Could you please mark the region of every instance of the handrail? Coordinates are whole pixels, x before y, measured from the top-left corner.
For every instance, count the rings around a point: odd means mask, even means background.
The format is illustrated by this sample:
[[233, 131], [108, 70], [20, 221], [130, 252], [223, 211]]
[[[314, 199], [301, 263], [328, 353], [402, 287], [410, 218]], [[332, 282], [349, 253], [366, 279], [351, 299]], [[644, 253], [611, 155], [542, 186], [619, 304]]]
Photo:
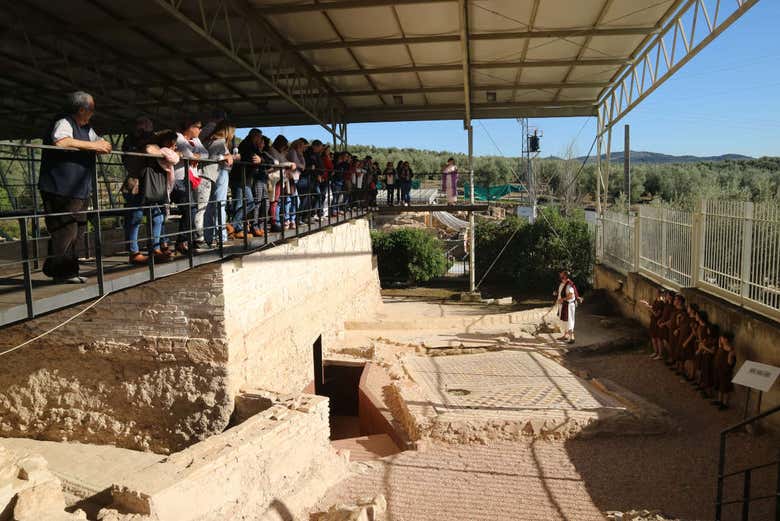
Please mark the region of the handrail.
[[[780, 521], [780, 453], [777, 460], [766, 463], [745, 468], [725, 474], [726, 445], [727, 435], [746, 426], [773, 414], [780, 412], [780, 406], [776, 406], [754, 416], [722, 430], [720, 434], [720, 439], [717, 482], [717, 490], [715, 516], [715, 521], [722, 521], [723, 506], [738, 504], [742, 504], [741, 515], [742, 521], [748, 521], [750, 517], [750, 505], [754, 502], [775, 498], [775, 521]], [[778, 468], [776, 490], [775, 494], [751, 497], [751, 487], [753, 471], [775, 466]], [[742, 498], [734, 500], [724, 501], [724, 479], [743, 474]]]
[[740, 422], [721, 431], [721, 435], [729, 433], [739, 429], [744, 426], [751, 423], [775, 413], [780, 412], [780, 405], [778, 405], [761, 413], [757, 415]]

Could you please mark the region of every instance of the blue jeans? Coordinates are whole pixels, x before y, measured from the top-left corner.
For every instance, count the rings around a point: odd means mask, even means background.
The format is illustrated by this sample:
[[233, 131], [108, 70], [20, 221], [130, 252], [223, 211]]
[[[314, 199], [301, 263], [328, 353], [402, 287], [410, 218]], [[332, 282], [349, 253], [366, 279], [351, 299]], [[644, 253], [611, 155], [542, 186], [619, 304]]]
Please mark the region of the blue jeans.
[[[145, 214], [147, 217], [150, 209], [129, 209], [124, 219], [124, 224], [125, 238], [128, 243], [128, 248], [131, 254], [140, 252], [138, 241], [139, 230]], [[152, 215], [152, 245], [154, 250], [160, 249], [160, 238], [162, 231], [164, 215], [159, 206], [156, 206], [151, 209]], [[126, 206], [130, 207], [143, 205], [143, 197], [139, 195], [124, 194]]]
[[343, 205], [346, 201], [346, 195], [343, 191], [344, 189], [344, 185], [343, 181], [339, 180], [333, 180], [331, 185], [332, 193], [331, 206], [330, 204], [331, 211], [331, 215], [335, 215], [338, 211], [343, 211], [346, 209], [343, 207], [338, 206]]
[[233, 203], [233, 213], [232, 224], [236, 232], [243, 231], [244, 226], [244, 222], [248, 217], [250, 212], [252, 212], [254, 208], [254, 199], [251, 187], [247, 186], [233, 186], [231, 188]]
[[314, 207], [317, 216], [322, 217], [324, 212], [326, 198], [328, 193], [328, 185], [326, 182], [320, 183], [315, 182], [315, 194]]
[[213, 242], [215, 234], [215, 226], [217, 225], [216, 212], [218, 206], [220, 214], [222, 227], [222, 238], [223, 242], [227, 240], [227, 230], [224, 228], [227, 223], [227, 217], [226, 206], [229, 183], [229, 170], [220, 168], [217, 181], [212, 183], [212, 187], [209, 206], [206, 212], [204, 228], [205, 241], [210, 244]]
[[410, 204], [411, 200], [410, 194], [412, 186], [411, 181], [403, 181], [401, 189], [402, 189], [402, 202]]
[[284, 223], [289, 223], [294, 222], [298, 196], [295, 194], [290, 195], [284, 195], [280, 196], [278, 204], [279, 206], [279, 210], [276, 217], [276, 224], [279, 228], [282, 224], [281, 218], [284, 213]]

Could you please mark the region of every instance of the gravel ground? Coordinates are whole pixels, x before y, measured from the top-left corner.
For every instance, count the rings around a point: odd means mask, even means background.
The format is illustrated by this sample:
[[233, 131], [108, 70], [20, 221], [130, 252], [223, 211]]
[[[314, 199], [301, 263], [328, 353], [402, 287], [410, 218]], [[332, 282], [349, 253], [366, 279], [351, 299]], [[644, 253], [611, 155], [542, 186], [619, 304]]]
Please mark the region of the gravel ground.
[[[719, 411], [705, 400], [686, 382], [672, 372], [664, 364], [648, 359], [648, 351], [635, 351], [596, 356], [571, 356], [568, 360], [569, 365], [587, 369], [596, 377], [608, 378], [666, 409], [678, 424], [679, 431], [660, 436], [610, 437], [570, 441], [565, 444], [570, 459], [583, 479], [594, 502], [603, 511], [641, 509], [659, 510], [684, 520], [713, 520], [720, 430], [741, 420], [741, 402], [727, 411]], [[778, 444], [767, 435], [757, 437], [742, 433], [735, 433], [728, 438], [727, 471], [767, 462], [777, 456]], [[753, 496], [770, 494], [777, 478], [777, 468], [768, 468], [753, 475]], [[753, 503], [750, 520], [765, 521], [771, 519], [771, 501]], [[742, 488], [741, 476], [727, 481], [726, 499], [740, 497]], [[739, 519], [739, 513], [731, 507], [724, 519]]]

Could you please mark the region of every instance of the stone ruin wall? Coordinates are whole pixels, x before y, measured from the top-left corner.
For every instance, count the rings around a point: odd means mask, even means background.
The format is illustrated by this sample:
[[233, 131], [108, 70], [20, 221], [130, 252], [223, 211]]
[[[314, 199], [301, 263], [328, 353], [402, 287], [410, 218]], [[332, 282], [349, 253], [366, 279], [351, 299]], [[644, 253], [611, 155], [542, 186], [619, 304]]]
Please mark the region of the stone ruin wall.
[[[2, 358], [0, 366], [0, 436], [105, 444], [164, 453], [177, 451], [224, 430], [230, 421], [235, 393], [246, 384], [282, 392], [301, 391], [312, 378], [312, 343], [321, 333], [325, 342], [343, 322], [344, 316], [370, 312], [380, 304], [378, 277], [372, 265], [367, 221], [358, 221], [298, 239], [297, 246], [284, 245], [235, 260], [211, 264], [113, 294], [69, 324], [31, 344]], [[10, 348], [68, 319], [83, 305], [3, 329], [0, 351]]]

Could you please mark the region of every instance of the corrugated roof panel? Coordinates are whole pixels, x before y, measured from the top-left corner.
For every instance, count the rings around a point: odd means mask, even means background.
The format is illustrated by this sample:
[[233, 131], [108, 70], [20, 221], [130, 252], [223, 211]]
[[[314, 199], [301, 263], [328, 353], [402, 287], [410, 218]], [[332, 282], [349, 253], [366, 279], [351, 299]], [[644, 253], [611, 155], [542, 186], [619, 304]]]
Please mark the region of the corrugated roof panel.
[[462, 71], [459, 70], [455, 71], [419, 72], [419, 74], [424, 86], [429, 87], [456, 85], [462, 85], [463, 79], [463, 75]]
[[[424, 105], [426, 101], [425, 96], [421, 93], [409, 93], [402, 95], [403, 105], [415, 106]], [[388, 105], [396, 106], [395, 101], [393, 95], [386, 95], [382, 97]]]
[[355, 39], [401, 37], [401, 33], [396, 24], [390, 7], [386, 6], [372, 7], [349, 9], [343, 9], [328, 11], [328, 14], [342, 36], [347, 40]]
[[541, 102], [552, 101], [556, 92], [554, 89], [524, 90], [526, 89], [516, 91], [514, 101], [519, 103], [528, 102]]
[[303, 51], [302, 55], [319, 70], [325, 70], [358, 69], [355, 61], [346, 49], [324, 49], [320, 50]]
[[521, 79], [522, 83], [541, 83], [562, 82], [568, 70], [568, 67], [549, 67], [541, 68], [531, 67], [531, 68], [522, 68]]
[[[458, 34], [459, 30], [458, 2], [447, 3], [402, 5], [395, 6], [404, 32], [408, 36], [425, 35]], [[387, 25], [393, 26], [392, 18], [387, 20]]]
[[629, 26], [654, 26], [658, 21], [668, 10], [674, 4], [674, 0], [660, 1], [652, 2], [649, 6], [647, 0], [620, 0], [622, 1], [613, 3], [600, 25], [612, 27]]
[[461, 44], [458, 42], [443, 42], [437, 43], [413, 44], [409, 45], [413, 57], [417, 65], [446, 64], [454, 64], [461, 63], [462, 58], [461, 51]]
[[286, 15], [285, 14], [268, 16], [269, 21], [288, 42], [295, 44], [314, 42], [339, 41], [339, 37], [327, 21], [324, 15], [320, 12], [302, 14], [298, 13]]
[[379, 101], [378, 96], [370, 95], [372, 96], [348, 96], [343, 98], [345, 103], [349, 107], [365, 107], [378, 106], [383, 104]]
[[368, 90], [372, 87], [364, 75], [351, 75], [349, 76], [340, 76], [330, 77], [326, 80], [337, 92], [344, 91]]
[[585, 49], [583, 53], [583, 58], [627, 58], [643, 40], [644, 36], [637, 35], [631, 36], [611, 36], [607, 37], [603, 36], [597, 37], [593, 37], [591, 41]]
[[602, 81], [606, 82], [610, 80], [619, 69], [619, 66], [585, 66], [577, 65], [572, 71], [569, 77], [569, 82], [585, 82]]
[[534, 0], [487, 0], [476, 3], [470, 3], [469, 24], [472, 32], [524, 31], [528, 29], [528, 25], [530, 21]]
[[411, 73], [383, 74], [374, 74], [370, 76], [372, 80], [378, 88], [386, 90], [409, 88], [419, 88], [419, 83], [415, 74], [410, 72]]
[[519, 40], [481, 40], [471, 41], [471, 57], [472, 63], [519, 60], [522, 56], [523, 44], [524, 40]]
[[526, 57], [529, 60], [575, 59], [585, 41], [585, 37], [569, 37], [567, 38], [545, 38], [535, 39], [530, 43]]
[[535, 29], [578, 28], [591, 28], [596, 21], [598, 15], [607, 0], [545, 0], [539, 4], [540, 6], [535, 25]]
[[353, 52], [361, 64], [365, 67], [375, 67], [404, 66], [411, 65], [411, 61], [408, 53], [404, 45], [388, 45], [390, 46], [372, 47], [366, 47], [354, 48]]
[[569, 100], [576, 99], [591, 99], [595, 101], [597, 97], [601, 90], [600, 88], [565, 88], [561, 90], [560, 99], [565, 99]]
[[463, 103], [464, 98], [463, 96], [463, 92], [454, 92], [452, 93], [427, 93], [428, 100], [432, 104], [452, 104]]
[[505, 84], [510, 86], [514, 84], [516, 73], [515, 69], [500, 68], [502, 69], [478, 69], [472, 70], [472, 85], [488, 85]]

